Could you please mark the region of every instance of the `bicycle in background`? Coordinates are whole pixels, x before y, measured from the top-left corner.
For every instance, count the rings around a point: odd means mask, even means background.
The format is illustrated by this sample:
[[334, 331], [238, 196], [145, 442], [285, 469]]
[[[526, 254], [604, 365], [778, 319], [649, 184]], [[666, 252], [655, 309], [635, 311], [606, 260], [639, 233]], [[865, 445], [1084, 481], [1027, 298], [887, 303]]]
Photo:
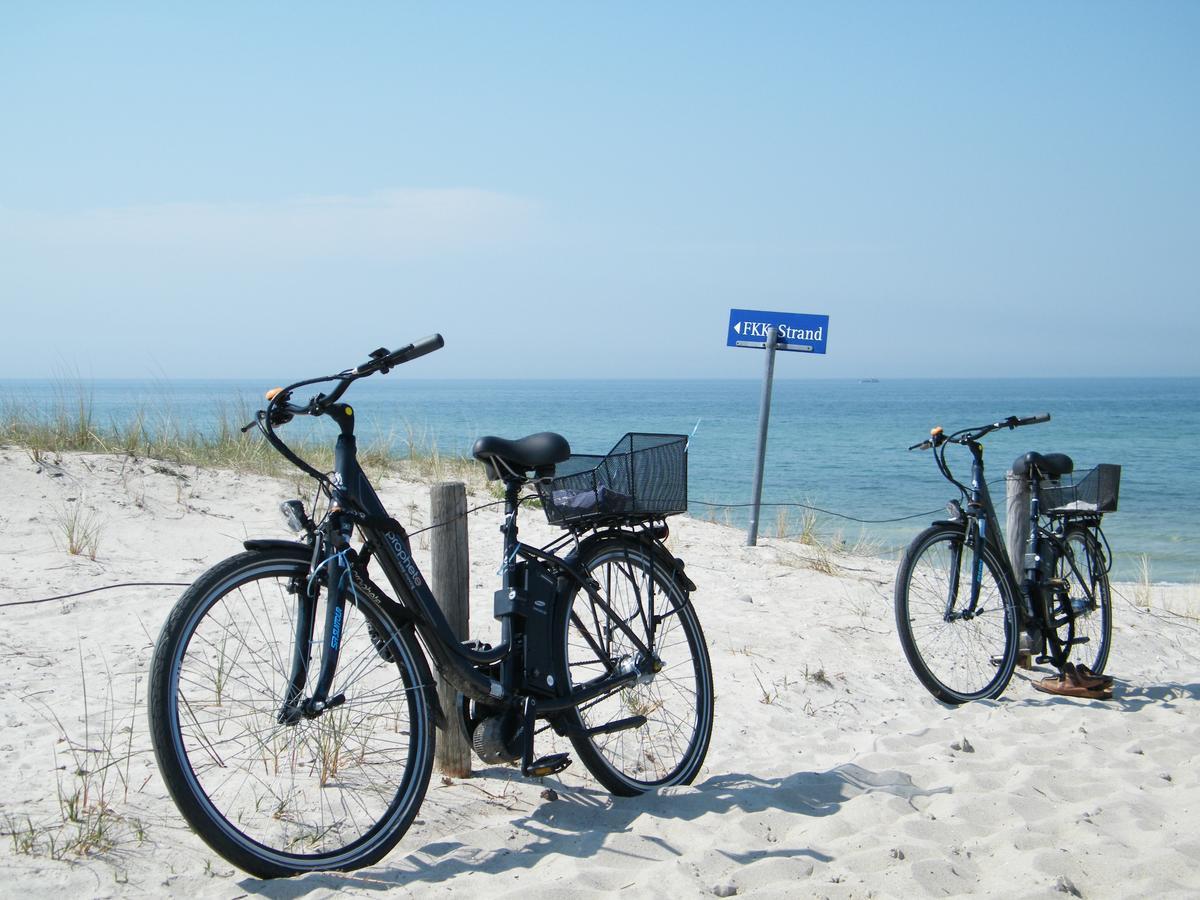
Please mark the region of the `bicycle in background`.
[[[910, 544], [901, 561], [895, 588], [895, 615], [902, 648], [917, 678], [939, 701], [954, 704], [1000, 696], [1013, 674], [1023, 634], [1036, 663], [1051, 663], [1060, 674], [1034, 684], [1046, 692], [1097, 698], [1111, 697], [1111, 678], [1102, 674], [1108, 660], [1112, 627], [1107, 544], [1101, 529], [1102, 514], [1116, 510], [1121, 467], [1101, 464], [1070, 484], [1063, 480], [1073, 473], [1074, 462], [1064, 454], [1025, 453], [1014, 462], [1013, 473], [1028, 480], [1030, 488], [1029, 531], [1024, 555], [1014, 567], [1001, 537], [1001, 529], [984, 477], [982, 438], [994, 431], [1050, 421], [1049, 413], [1025, 418], [1014, 417], [946, 435], [940, 427], [932, 429], [930, 438], [908, 449], [932, 450], [941, 474], [959, 489], [962, 497], [947, 504], [948, 518], [933, 523]], [[970, 486], [955, 479], [944, 457], [949, 446], [964, 446], [972, 456]]]

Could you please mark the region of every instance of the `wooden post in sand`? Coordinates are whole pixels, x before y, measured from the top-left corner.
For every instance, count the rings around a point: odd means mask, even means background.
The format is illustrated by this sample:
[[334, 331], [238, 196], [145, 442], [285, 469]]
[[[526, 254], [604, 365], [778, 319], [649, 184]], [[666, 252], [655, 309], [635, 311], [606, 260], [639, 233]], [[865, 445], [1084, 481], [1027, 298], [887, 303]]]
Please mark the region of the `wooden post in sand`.
[[[469, 560], [465, 484], [457, 482], [434, 484], [431, 489], [431, 526], [432, 588], [440, 607], [457, 639], [465, 639], [469, 632]], [[471, 773], [471, 754], [470, 737], [465, 734], [454, 687], [438, 680], [438, 696], [447, 721], [437, 738], [435, 762], [440, 771], [451, 777], [468, 777]]]

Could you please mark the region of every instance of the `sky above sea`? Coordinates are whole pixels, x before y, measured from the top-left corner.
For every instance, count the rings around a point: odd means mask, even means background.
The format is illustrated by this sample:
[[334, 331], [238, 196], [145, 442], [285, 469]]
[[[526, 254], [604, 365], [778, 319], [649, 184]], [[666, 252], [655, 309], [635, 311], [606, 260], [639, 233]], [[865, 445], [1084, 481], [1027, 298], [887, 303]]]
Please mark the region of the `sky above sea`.
[[1200, 375], [1193, 339], [1200, 328], [1200, 181], [1194, 174], [1200, 147], [1200, 4], [1068, 3], [861, 3], [351, 4], [6, 3], [0, 35], [0, 171], [0, 302], [5, 322], [0, 377], [262, 377], [351, 366], [369, 351], [441, 331], [447, 349], [413, 365], [421, 378], [757, 377], [762, 354], [724, 347], [730, 307], [829, 315], [827, 355], [780, 360], [781, 378]]

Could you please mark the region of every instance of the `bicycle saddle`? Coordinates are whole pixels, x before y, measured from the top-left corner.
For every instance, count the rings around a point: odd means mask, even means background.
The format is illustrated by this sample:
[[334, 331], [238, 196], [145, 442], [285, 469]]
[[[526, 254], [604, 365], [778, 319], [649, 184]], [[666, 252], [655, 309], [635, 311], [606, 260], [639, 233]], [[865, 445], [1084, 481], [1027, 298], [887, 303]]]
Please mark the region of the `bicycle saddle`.
[[549, 432], [541, 432], [516, 440], [510, 440], [494, 436], [478, 437], [473, 447], [472, 456], [485, 463], [490, 478], [500, 477], [494, 461], [499, 460], [504, 467], [514, 472], [536, 471], [540, 474], [551, 474], [554, 465], [567, 459], [571, 453], [569, 444], [563, 436]]
[[1026, 478], [1031, 477], [1035, 468], [1041, 477], [1056, 478], [1073, 472], [1074, 462], [1069, 456], [1059, 453], [1043, 454], [1031, 451], [1017, 458], [1012, 467], [1013, 474]]

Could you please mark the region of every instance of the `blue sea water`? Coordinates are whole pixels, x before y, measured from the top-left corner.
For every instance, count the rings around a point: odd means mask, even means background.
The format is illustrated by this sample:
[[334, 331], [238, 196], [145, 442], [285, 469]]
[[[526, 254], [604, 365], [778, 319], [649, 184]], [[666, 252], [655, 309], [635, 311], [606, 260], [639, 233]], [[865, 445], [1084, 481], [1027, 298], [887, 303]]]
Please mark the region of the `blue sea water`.
[[[806, 503], [860, 519], [889, 519], [940, 509], [956, 492], [937, 472], [930, 453], [906, 452], [936, 424], [952, 430], [1017, 415], [1051, 412], [1051, 423], [995, 433], [986, 440], [989, 480], [1000, 479], [1015, 457], [1028, 450], [1070, 453], [1078, 470], [1104, 462], [1123, 465], [1119, 509], [1104, 522], [1116, 557], [1116, 577], [1137, 579], [1140, 556], [1149, 556], [1154, 581], [1200, 582], [1200, 378], [1146, 379], [1017, 379], [777, 380], [774, 387], [763, 494], [764, 503]], [[604, 453], [628, 430], [693, 434], [689, 455], [689, 495], [695, 517], [709, 515], [703, 502], [743, 504], [750, 500], [762, 385], [757, 380], [412, 380], [396, 374], [355, 384], [347, 398], [355, 404], [362, 440], [390, 437], [400, 453], [410, 437], [445, 454], [468, 454], [475, 437], [489, 433], [512, 438], [547, 429], [565, 434], [576, 452]], [[257, 408], [265, 384], [243, 380], [101, 381], [84, 383], [98, 424], [121, 423], [143, 410], [151, 427], [166, 420], [181, 428], [210, 428], [224, 412]], [[865, 524], [823, 515], [818, 528], [854, 543], [862, 534], [887, 555], [907, 543], [925, 524], [925, 516], [899, 523]], [[49, 381], [0, 381], [0, 399], [47, 410], [76, 397], [78, 388]], [[289, 426], [310, 436], [335, 433], [330, 422], [312, 421]], [[761, 518], [761, 532], [775, 534], [776, 510], [767, 507]], [[747, 511], [736, 507], [727, 513], [732, 524], [745, 525]], [[964, 452], [956, 459], [964, 476], [969, 465]], [[801, 510], [791, 510], [792, 528], [798, 527]], [[1003, 482], [992, 488], [1000, 504]]]

